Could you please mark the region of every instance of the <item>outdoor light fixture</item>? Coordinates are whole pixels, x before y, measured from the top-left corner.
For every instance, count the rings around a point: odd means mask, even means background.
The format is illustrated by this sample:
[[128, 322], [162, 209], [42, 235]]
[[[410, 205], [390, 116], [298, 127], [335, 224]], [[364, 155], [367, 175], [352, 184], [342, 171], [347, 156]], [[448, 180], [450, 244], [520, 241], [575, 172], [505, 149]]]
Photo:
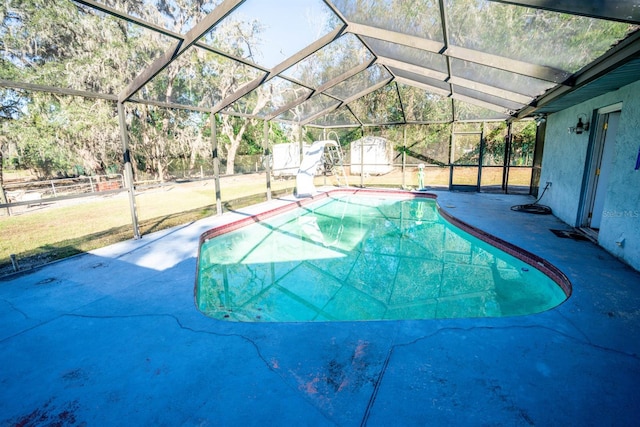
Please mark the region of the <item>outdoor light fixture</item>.
[[[586, 131], [588, 132], [590, 124], [587, 120], [587, 115], [583, 113], [578, 115], [578, 121], [576, 125], [568, 128], [569, 133], [581, 134]], [[582, 117], [584, 117], [584, 123]]]
[[543, 114], [538, 114], [534, 116], [534, 120], [536, 124], [536, 126], [540, 126], [541, 124], [546, 122], [546, 116]]

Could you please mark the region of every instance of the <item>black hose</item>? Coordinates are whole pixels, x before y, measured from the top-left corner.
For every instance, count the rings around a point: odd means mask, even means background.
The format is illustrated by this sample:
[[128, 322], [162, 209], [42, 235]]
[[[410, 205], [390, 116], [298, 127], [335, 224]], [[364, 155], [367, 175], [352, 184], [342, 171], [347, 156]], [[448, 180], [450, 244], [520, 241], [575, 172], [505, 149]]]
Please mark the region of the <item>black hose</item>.
[[545, 215], [552, 214], [551, 208], [547, 206], [538, 204], [539, 201], [541, 200], [549, 186], [549, 183], [547, 183], [540, 197], [535, 201], [531, 204], [517, 205], [512, 206], [510, 210], [528, 213]]

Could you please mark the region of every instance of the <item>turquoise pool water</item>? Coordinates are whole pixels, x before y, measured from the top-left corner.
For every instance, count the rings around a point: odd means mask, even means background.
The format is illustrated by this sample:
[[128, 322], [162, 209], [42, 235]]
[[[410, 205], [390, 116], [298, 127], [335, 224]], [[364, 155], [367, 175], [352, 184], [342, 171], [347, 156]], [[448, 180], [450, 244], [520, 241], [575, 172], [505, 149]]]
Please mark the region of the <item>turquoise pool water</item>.
[[457, 228], [441, 217], [434, 200], [422, 198], [398, 199], [375, 196], [346, 195], [326, 198], [308, 205], [203, 241], [200, 248], [196, 285], [196, 305], [205, 315], [221, 320], [255, 322], [416, 319], [513, 316], [542, 312], [561, 304], [568, 297], [558, 284], [538, 269]]

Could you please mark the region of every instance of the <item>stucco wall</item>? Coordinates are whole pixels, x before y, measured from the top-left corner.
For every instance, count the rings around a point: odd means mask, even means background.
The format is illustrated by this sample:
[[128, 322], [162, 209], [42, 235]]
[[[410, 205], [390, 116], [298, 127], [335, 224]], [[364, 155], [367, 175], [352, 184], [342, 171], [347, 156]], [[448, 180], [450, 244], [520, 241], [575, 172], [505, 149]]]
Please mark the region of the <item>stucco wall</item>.
[[[622, 110], [615, 143], [615, 154], [613, 162], [613, 170], [610, 175], [599, 236], [599, 244], [612, 253], [622, 259], [636, 269], [640, 271], [640, 170], [634, 170], [640, 144], [640, 81], [617, 90], [548, 116], [545, 144], [540, 183], [542, 189], [547, 181], [552, 183], [540, 203], [550, 206], [556, 216], [571, 226], [577, 226], [584, 173], [587, 165], [587, 156], [589, 137], [587, 133], [581, 135], [569, 134], [567, 128], [576, 124], [578, 114], [584, 113], [591, 119], [594, 110], [622, 102]], [[625, 240], [621, 247], [616, 243], [622, 236]]]
[[543, 158], [541, 171], [540, 188], [544, 189], [547, 182], [551, 182], [551, 186], [546, 190], [540, 203], [550, 206], [557, 217], [568, 224], [575, 225], [580, 199], [580, 194], [589, 139], [587, 132], [580, 135], [568, 133], [568, 127], [576, 124], [578, 114], [590, 112], [590, 107], [577, 106], [548, 116], [547, 123]]

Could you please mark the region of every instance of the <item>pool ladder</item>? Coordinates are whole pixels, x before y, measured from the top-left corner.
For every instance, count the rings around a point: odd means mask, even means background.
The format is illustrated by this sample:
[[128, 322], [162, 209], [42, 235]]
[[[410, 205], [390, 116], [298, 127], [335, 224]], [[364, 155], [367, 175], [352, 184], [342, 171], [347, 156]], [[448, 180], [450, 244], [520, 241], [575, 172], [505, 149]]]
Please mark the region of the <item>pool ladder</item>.
[[[335, 136], [336, 143], [327, 143], [324, 148], [324, 156], [323, 161], [325, 169], [325, 173], [329, 172], [336, 177], [337, 182], [337, 186], [348, 186], [348, 180], [345, 168], [344, 167], [344, 157], [337, 133], [334, 131], [330, 131], [329, 136], [332, 132]], [[341, 177], [342, 179], [345, 182], [341, 182]]]

